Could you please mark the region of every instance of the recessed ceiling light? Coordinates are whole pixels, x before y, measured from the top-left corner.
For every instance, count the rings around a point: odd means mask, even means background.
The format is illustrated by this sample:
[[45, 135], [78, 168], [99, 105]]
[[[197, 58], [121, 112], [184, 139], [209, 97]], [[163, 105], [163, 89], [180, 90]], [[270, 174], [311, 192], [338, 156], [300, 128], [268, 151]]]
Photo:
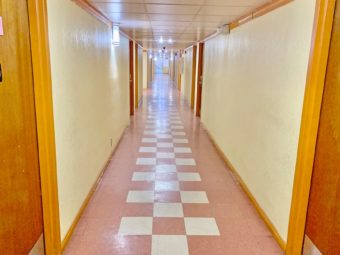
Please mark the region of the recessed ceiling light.
[[173, 42], [173, 41], [170, 37], [168, 40], [169, 45], [170, 44], [174, 43]]
[[162, 43], [164, 42], [163, 37], [160, 37], [159, 42]]

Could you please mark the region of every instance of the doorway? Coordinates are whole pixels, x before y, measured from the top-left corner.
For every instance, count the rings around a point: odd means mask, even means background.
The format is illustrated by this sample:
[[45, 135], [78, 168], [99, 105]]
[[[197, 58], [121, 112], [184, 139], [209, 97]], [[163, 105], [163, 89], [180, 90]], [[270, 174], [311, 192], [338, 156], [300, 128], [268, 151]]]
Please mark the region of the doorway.
[[203, 77], [204, 56], [204, 43], [199, 43], [199, 52], [198, 61], [197, 80], [197, 91], [196, 110], [196, 115], [197, 117], [201, 117], [201, 111], [202, 95]]
[[43, 234], [42, 194], [40, 180], [39, 159], [36, 116], [31, 47], [31, 42], [27, 0], [0, 0], [0, 12], [3, 22], [3, 35], [0, 35], [0, 61], [2, 77], [0, 83], [0, 124], [1, 128], [0, 141], [0, 213], [0, 251], [6, 251], [6, 254], [28, 254]]

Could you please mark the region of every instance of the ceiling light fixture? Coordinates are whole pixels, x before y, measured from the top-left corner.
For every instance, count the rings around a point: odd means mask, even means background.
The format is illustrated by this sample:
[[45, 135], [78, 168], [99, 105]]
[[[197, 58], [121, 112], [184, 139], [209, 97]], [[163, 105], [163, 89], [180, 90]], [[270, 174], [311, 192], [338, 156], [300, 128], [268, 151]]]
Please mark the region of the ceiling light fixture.
[[163, 43], [164, 41], [162, 36], [161, 38], [160, 36], [159, 43]]
[[113, 25], [113, 31], [112, 40], [112, 44], [115, 46], [120, 46], [120, 35], [119, 26], [117, 25]]
[[169, 45], [170, 44], [174, 43], [173, 42], [173, 41], [170, 37], [168, 40]]

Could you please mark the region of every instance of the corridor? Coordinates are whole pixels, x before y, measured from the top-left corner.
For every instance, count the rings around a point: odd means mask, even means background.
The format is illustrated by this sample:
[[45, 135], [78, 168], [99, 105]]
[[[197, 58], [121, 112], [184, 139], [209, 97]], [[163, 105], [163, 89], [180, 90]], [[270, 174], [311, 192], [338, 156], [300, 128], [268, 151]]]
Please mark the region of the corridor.
[[135, 255], [183, 255], [262, 254], [284, 254], [231, 173], [214, 147], [199, 119], [195, 117], [172, 83], [167, 75], [156, 75], [150, 90], [145, 91], [142, 106], [135, 115], [131, 125], [127, 128], [104, 173], [63, 254], [68, 255], [100, 254]]

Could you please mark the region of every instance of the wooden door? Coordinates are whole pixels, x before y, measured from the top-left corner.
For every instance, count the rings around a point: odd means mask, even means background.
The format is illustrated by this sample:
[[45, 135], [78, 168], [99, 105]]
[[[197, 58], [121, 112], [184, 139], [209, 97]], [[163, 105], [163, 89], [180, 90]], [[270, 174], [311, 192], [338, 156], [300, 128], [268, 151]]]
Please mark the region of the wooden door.
[[197, 73], [197, 91], [196, 110], [196, 116], [200, 117], [201, 115], [201, 107], [202, 95], [203, 77], [203, 70], [204, 58], [203, 60], [204, 54], [204, 43], [200, 43], [199, 46], [198, 68]]
[[340, 13], [340, 1], [337, 1], [336, 6], [327, 70], [318, 135], [313, 171], [306, 227], [306, 234], [322, 254], [340, 254], [340, 74]]
[[129, 64], [130, 76], [129, 80], [130, 98], [130, 116], [134, 115], [134, 52], [134, 45], [133, 41], [130, 41], [129, 44]]
[[0, 207], [0, 254], [11, 255], [28, 254], [43, 232], [42, 205], [41, 196], [38, 151], [34, 99], [34, 91], [30, 47], [30, 40], [27, 4], [27, 0], [0, 0], [0, 17], [2, 15], [4, 35], [0, 35], [0, 61], [2, 72], [2, 80], [0, 84]]

